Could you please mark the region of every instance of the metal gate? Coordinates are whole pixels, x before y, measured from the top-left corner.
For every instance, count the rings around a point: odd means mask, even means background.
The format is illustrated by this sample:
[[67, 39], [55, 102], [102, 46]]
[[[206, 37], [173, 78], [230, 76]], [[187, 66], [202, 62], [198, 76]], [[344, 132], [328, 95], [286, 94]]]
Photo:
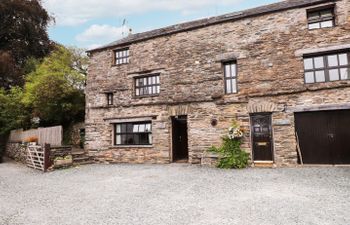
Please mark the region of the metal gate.
[[297, 136], [299, 140], [300, 151], [303, 163], [308, 164], [350, 164], [350, 110], [339, 110], [335, 111], [327, 111], [311, 112], [295, 113], [295, 124]]

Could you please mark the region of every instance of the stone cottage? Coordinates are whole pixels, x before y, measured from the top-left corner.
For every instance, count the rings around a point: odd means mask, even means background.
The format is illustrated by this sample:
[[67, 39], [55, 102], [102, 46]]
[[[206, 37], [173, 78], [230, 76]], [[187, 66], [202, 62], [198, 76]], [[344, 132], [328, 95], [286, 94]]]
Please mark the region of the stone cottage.
[[88, 75], [86, 93], [86, 148], [90, 155], [100, 162], [157, 163], [168, 163], [180, 161], [198, 165], [209, 146], [221, 144], [221, 137], [226, 134], [232, 120], [236, 120], [245, 130], [243, 148], [250, 153], [252, 164], [266, 163], [280, 166], [304, 164], [350, 164], [350, 0], [289, 0], [252, 9], [175, 25], [142, 33], [134, 34], [102, 47], [89, 51], [91, 61]]

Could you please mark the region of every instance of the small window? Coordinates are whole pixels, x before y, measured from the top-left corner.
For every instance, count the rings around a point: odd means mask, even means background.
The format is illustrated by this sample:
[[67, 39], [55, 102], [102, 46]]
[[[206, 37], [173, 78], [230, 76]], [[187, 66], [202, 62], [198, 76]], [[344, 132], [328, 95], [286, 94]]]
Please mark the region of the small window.
[[228, 62], [223, 64], [224, 66], [224, 72], [225, 88], [225, 92], [226, 94], [237, 93], [237, 66], [236, 62]]
[[113, 105], [113, 93], [108, 93], [106, 94], [107, 96], [107, 104], [110, 105], [108, 106]]
[[115, 59], [115, 64], [118, 65], [125, 64], [129, 63], [129, 48], [125, 48], [127, 49], [122, 49], [114, 51], [115, 57], [114, 55]]
[[308, 22], [308, 26], [310, 30], [312, 29], [316, 29], [330, 27], [334, 27], [335, 25], [335, 21], [334, 6], [331, 6], [333, 7], [329, 7], [320, 9], [312, 9], [307, 11]]
[[114, 144], [118, 146], [119, 145], [152, 145], [152, 125], [150, 121], [146, 121], [148, 122], [141, 122], [123, 123], [119, 123], [114, 125], [114, 131], [115, 135], [114, 140]]
[[350, 52], [343, 52], [341, 53], [337, 53], [329, 54], [321, 56], [309, 57], [304, 58], [305, 82], [306, 84], [315, 83], [326, 82], [344, 80], [350, 80]]
[[135, 78], [135, 96], [145, 96], [158, 95], [160, 92], [160, 78], [159, 74], [155, 75], [151, 75]]

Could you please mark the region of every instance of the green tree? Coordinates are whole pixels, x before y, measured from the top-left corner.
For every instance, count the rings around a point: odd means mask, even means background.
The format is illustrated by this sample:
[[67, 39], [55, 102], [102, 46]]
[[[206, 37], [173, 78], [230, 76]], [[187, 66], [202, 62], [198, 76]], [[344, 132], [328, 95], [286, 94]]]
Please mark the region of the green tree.
[[0, 136], [5, 135], [10, 131], [14, 129], [21, 128], [27, 128], [30, 124], [30, 113], [23, 103], [22, 100], [23, 96], [23, 92], [21, 88], [15, 87], [8, 91], [0, 88]]
[[55, 50], [39, 64], [37, 65], [35, 70], [27, 76], [23, 101], [27, 107], [32, 108], [32, 116], [40, 118], [40, 126], [46, 126], [59, 125], [68, 126], [74, 122], [79, 122], [84, 120], [85, 108], [85, 97], [84, 92], [85, 76], [80, 69], [85, 67], [80, 65], [78, 70], [76, 66], [77, 57], [82, 63], [84, 60], [84, 55], [77, 56], [75, 51], [67, 49], [62, 46], [57, 46]]
[[42, 58], [49, 54], [53, 46], [52, 42], [49, 39], [47, 32], [48, 23], [53, 20], [42, 6], [40, 0], [1, 0], [0, 3], [0, 80], [0, 87], [8, 89], [16, 85], [21, 86], [23, 85], [25, 71], [23, 70], [29, 58]]

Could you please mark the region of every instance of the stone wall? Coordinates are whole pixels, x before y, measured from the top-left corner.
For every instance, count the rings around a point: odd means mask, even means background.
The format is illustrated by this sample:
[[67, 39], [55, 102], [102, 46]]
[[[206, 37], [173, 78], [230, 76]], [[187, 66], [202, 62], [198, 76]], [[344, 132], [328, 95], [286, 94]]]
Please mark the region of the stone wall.
[[8, 143], [7, 142], [6, 147], [5, 155], [10, 158], [18, 162], [20, 162], [24, 164], [26, 163], [26, 145], [25, 145], [21, 143]]
[[[349, 0], [336, 1], [336, 27], [312, 30], [307, 29], [306, 8], [299, 8], [232, 21], [139, 42], [130, 45], [130, 63], [116, 66], [112, 64], [113, 48], [92, 53], [86, 90], [86, 148], [91, 156], [95, 157], [100, 161], [114, 162], [153, 163], [167, 163], [172, 161], [171, 126], [171, 116], [188, 115], [189, 155], [189, 163], [200, 163], [203, 154], [208, 147], [221, 144], [221, 136], [225, 134], [233, 119], [237, 120], [246, 131], [242, 148], [251, 154], [249, 114], [257, 112], [272, 112], [274, 140], [274, 160], [277, 165], [296, 165], [297, 159], [293, 110], [287, 110], [301, 106], [308, 107], [331, 104], [344, 105], [349, 100], [350, 81], [342, 81], [314, 84], [304, 84], [303, 56], [301, 52], [312, 51], [316, 52], [328, 48], [340, 48], [350, 42]], [[150, 147], [133, 148], [125, 147], [116, 148], [112, 143], [113, 123], [130, 118], [152, 118], [154, 144]], [[144, 98], [134, 98], [134, 77], [151, 73], [160, 73], [161, 91], [159, 96]], [[238, 94], [224, 95], [224, 82], [222, 60], [233, 59], [237, 60], [238, 72]], [[107, 106], [105, 92], [113, 92], [115, 106]], [[214, 117], [220, 122], [214, 127], [209, 123]]]

